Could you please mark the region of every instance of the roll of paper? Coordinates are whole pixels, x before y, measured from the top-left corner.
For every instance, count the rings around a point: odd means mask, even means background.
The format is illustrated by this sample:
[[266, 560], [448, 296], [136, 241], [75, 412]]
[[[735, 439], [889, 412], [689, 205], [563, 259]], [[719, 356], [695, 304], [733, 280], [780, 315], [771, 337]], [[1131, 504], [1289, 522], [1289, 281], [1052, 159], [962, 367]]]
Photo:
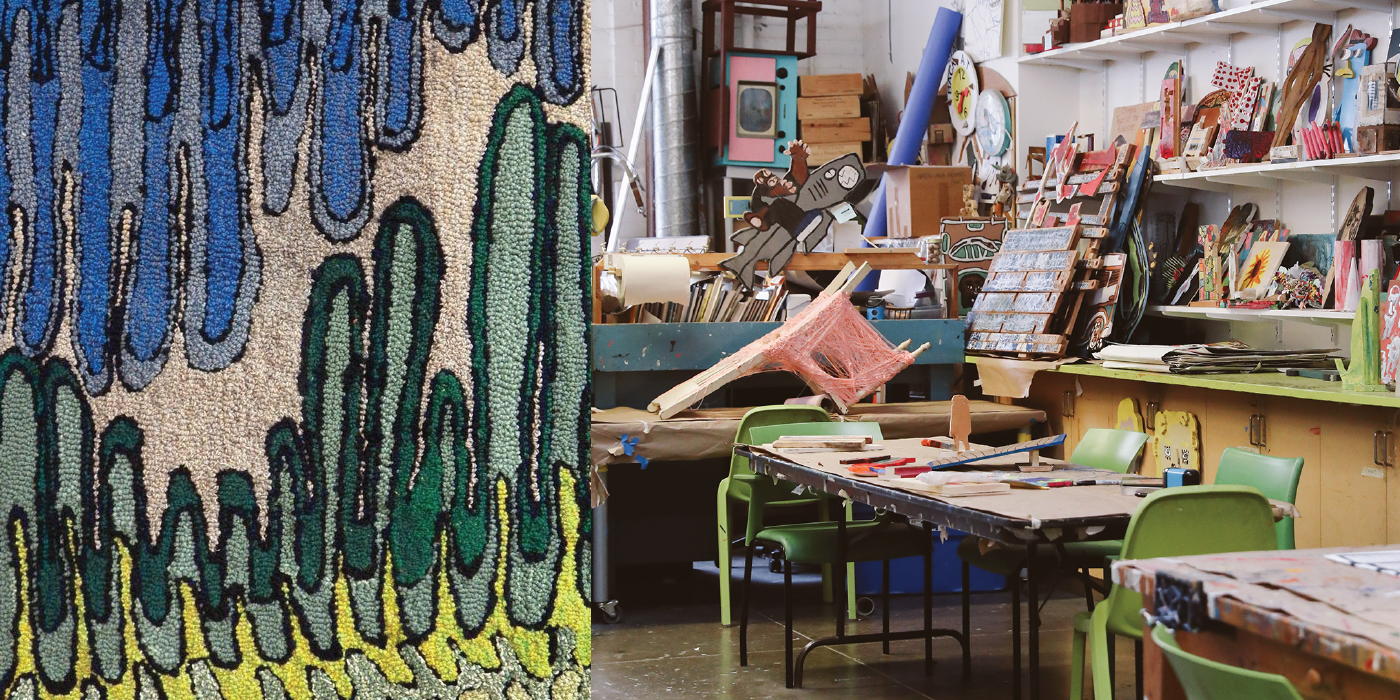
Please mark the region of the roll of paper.
[[617, 269], [620, 282], [620, 294], [624, 306], [660, 302], [688, 303], [690, 288], [690, 266], [687, 258], [680, 255], [636, 255], [616, 254], [611, 257], [612, 266]]
[[[1382, 267], [1384, 258], [1383, 247], [1383, 241], [1378, 239], [1359, 241], [1360, 247], [1360, 264], [1359, 271], [1361, 281], [1373, 274], [1379, 274]], [[1384, 280], [1378, 279], [1378, 286], [1384, 286]]]
[[1355, 305], [1359, 300], [1359, 280], [1354, 279], [1357, 273], [1357, 241], [1335, 241], [1333, 260], [1336, 274], [1335, 296], [1336, 300], [1335, 307], [1340, 310], [1355, 310]]

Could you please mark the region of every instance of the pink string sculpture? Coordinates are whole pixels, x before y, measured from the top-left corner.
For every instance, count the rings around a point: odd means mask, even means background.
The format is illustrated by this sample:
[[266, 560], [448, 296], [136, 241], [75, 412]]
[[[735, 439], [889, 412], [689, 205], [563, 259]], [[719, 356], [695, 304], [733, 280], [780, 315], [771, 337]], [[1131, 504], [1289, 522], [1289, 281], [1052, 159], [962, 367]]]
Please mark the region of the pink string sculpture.
[[912, 362], [929, 346], [928, 342], [912, 352], [904, 351], [911, 341], [895, 346], [880, 334], [851, 303], [849, 291], [863, 274], [858, 271], [843, 284], [834, 283], [804, 310], [778, 328], [689, 380], [658, 397], [649, 407], [664, 419], [674, 416], [725, 384], [741, 377], [762, 372], [788, 371], [800, 376], [816, 393], [829, 395], [841, 413], [845, 413], [850, 406], [871, 393]]

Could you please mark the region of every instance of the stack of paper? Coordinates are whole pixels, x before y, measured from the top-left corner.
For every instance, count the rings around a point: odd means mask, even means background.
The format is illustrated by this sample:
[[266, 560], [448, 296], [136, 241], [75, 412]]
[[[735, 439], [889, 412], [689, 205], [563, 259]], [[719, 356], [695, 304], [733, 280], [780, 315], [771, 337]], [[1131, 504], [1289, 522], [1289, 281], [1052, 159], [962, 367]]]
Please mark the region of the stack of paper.
[[1236, 341], [1222, 343], [1185, 345], [1109, 345], [1095, 355], [1106, 369], [1116, 369], [1170, 373], [1235, 373], [1261, 371], [1284, 368], [1335, 367], [1329, 354], [1335, 352], [1336, 348], [1292, 350], [1260, 350]]

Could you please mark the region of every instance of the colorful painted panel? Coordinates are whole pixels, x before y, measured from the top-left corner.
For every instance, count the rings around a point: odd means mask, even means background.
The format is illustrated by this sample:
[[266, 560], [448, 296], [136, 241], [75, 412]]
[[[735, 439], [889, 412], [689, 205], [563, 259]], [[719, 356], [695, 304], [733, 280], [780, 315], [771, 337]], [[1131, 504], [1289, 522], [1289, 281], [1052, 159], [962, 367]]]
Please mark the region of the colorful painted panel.
[[582, 0], [70, 0], [7, 3], [0, 18], [0, 128], [1, 268], [8, 293], [0, 310], [10, 341], [0, 346], [0, 506], [6, 515], [0, 581], [0, 698], [352, 698], [587, 697], [589, 530], [587, 488], [589, 164], [585, 6]]

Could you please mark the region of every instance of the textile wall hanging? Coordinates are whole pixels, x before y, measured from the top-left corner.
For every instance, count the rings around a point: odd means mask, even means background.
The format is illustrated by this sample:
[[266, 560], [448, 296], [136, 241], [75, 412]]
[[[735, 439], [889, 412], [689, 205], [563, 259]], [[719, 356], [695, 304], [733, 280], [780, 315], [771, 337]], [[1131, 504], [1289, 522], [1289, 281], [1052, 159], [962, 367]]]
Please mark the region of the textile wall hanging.
[[4, 287], [0, 358], [0, 698], [448, 698], [587, 697], [589, 690], [587, 436], [589, 171], [586, 0], [9, 0], [0, 12], [0, 178], [0, 266]]

